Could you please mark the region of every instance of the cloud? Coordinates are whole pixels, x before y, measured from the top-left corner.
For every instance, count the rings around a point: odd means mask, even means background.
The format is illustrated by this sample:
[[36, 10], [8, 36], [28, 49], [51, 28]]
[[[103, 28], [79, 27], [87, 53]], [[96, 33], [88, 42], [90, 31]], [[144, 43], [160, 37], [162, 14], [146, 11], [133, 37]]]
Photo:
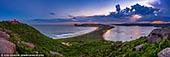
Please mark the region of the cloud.
[[[33, 22], [46, 23], [56, 23], [60, 24], [64, 23], [68, 24], [83, 23], [87, 22], [88, 23], [106, 23], [119, 22], [117, 23], [124, 22], [145, 22], [143, 21], [148, 22], [152, 22], [158, 20], [164, 21], [165, 22], [169, 22], [170, 17], [169, 13], [170, 15], [170, 11], [169, 11], [166, 10], [170, 9], [170, 5], [169, 7], [168, 2], [170, 2], [170, 0], [162, 0], [158, 1], [158, 0], [157, 1], [155, 0], [154, 2], [150, 3], [151, 5], [155, 7], [155, 8], [144, 6], [137, 4], [131, 6], [132, 8], [120, 10], [122, 11], [118, 14], [116, 12], [112, 12], [108, 15], [102, 15], [86, 16], [79, 16], [75, 17], [72, 15], [66, 15], [71, 18], [57, 19], [36, 19], [32, 20]], [[159, 9], [166, 11], [167, 11], [168, 12], [159, 12]], [[134, 10], [136, 11], [133, 11]], [[167, 13], [169, 14], [166, 14]]]
[[32, 22], [36, 22], [45, 23], [49, 23], [62, 22], [69, 22], [73, 20], [67, 19], [34, 19], [32, 20], [30, 21]]
[[163, 10], [170, 12], [168, 10], [170, 9], [170, 5], [169, 4], [170, 0], [155, 0], [154, 2], [150, 3], [149, 4], [156, 8], [158, 8], [162, 10]]

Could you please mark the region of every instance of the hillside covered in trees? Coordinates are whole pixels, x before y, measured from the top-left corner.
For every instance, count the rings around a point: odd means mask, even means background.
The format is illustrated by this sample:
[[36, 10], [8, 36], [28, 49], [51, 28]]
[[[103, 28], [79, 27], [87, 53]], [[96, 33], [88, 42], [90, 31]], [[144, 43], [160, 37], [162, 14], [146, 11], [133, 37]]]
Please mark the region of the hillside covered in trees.
[[[160, 57], [162, 54], [163, 53], [158, 54], [160, 51], [168, 47], [170, 47], [170, 39], [168, 38], [160, 38], [163, 39], [158, 42], [157, 41], [152, 43], [148, 42], [148, 41], [147, 37], [142, 37], [138, 39], [128, 42], [117, 42], [107, 41], [103, 39], [102, 35], [109, 29], [110, 29], [109, 27], [101, 26], [95, 31], [88, 34], [83, 35], [75, 37], [63, 39], [53, 39], [46, 36], [42, 34], [38, 31], [32, 27], [26, 24], [20, 23], [13, 23], [6, 21], [2, 21], [4, 22], [0, 22], [0, 53], [3, 53], [4, 51], [3, 49], [9, 46], [8, 45], [8, 44], [12, 44], [13, 48], [9, 48], [6, 50], [11, 50], [15, 52], [7, 52], [5, 53], [22, 54], [42, 54], [46, 57], [87, 57], [128, 57], [155, 57], [159, 55]], [[5, 37], [4, 35], [9, 35], [9, 37]], [[3, 43], [8, 43], [6, 44], [1, 44]], [[168, 27], [167, 30], [169, 30]], [[156, 35], [155, 33], [154, 35]]]

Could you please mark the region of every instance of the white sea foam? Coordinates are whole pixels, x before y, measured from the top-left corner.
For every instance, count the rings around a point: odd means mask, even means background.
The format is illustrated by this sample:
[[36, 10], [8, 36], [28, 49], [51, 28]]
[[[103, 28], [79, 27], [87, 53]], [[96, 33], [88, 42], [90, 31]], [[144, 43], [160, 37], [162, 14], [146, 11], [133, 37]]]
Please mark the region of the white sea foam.
[[91, 32], [97, 29], [97, 27], [90, 27], [86, 30], [84, 30], [77, 32], [73, 33], [69, 33], [65, 34], [55, 35], [56, 34], [51, 35], [51, 38], [55, 39], [66, 38], [72, 37], [84, 34]]

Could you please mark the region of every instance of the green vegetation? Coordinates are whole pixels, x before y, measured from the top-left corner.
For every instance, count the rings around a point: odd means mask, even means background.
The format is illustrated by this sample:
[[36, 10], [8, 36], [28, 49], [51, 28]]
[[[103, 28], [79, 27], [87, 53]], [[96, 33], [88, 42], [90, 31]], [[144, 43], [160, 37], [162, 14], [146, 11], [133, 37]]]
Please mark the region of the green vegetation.
[[23, 45], [17, 45], [16, 48], [18, 54], [26, 54], [33, 53], [31, 48], [28, 48]]
[[[60, 42], [57, 42], [50, 38], [42, 34], [32, 27], [31, 27], [26, 24], [21, 24], [23, 23], [19, 24], [13, 24], [9, 22], [5, 21], [4, 22], [0, 22], [0, 28], [2, 28], [2, 30], [8, 33], [9, 35], [10, 33], [10, 41], [11, 41], [16, 44], [17, 48], [17, 52], [20, 53], [33, 53], [35, 51], [39, 51], [37, 52], [42, 53], [46, 55], [47, 56], [51, 56], [49, 52], [50, 51], [55, 51], [58, 46], [64, 46], [61, 44], [57, 44]], [[37, 47], [35, 48], [30, 50], [30, 49], [25, 47], [22, 45], [21, 45], [17, 43], [21, 41], [23, 41], [27, 42], [32, 43]]]
[[[36, 51], [38, 51], [40, 53], [45, 54], [45, 56], [50, 57], [60, 57], [60, 55], [53, 55], [49, 52], [52, 51], [58, 52], [66, 57], [78, 57], [82, 56], [89, 57], [124, 57], [122, 56], [129, 57], [153, 57], [157, 56], [157, 53], [163, 49], [167, 47], [170, 47], [170, 39], [165, 38], [159, 43], [151, 44], [147, 43], [146, 38], [147, 37], [142, 37], [136, 40], [135, 40], [128, 42], [115, 42], [107, 41], [103, 40], [102, 35], [109, 29], [111, 28], [107, 27], [99, 27], [99, 29], [95, 31], [88, 34], [83, 35], [75, 37], [64, 39], [52, 39], [42, 34], [32, 27], [25, 24], [12, 24], [9, 22], [0, 22], [0, 28], [4, 31], [11, 35], [10, 41], [16, 44], [17, 47], [16, 48], [18, 54], [25, 53], [33, 53]], [[32, 43], [36, 46], [34, 49], [28, 48], [26, 46], [19, 44], [18, 45], [18, 41], [23, 41], [27, 42]], [[143, 48], [138, 51], [134, 50], [134, 47], [141, 44], [144, 44]], [[63, 42], [71, 44], [71, 46], [69, 46], [62, 44]]]

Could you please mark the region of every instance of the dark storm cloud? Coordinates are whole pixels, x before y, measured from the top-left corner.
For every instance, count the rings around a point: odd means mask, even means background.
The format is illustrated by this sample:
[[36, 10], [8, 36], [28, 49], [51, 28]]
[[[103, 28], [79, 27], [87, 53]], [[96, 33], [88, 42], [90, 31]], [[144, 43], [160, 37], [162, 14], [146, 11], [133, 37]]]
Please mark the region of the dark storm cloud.
[[170, 1], [170, 0], [156, 0], [153, 2], [149, 4], [153, 6], [156, 8], [158, 8], [162, 10], [166, 10], [166, 11], [170, 12], [170, 11], [168, 11], [170, 8], [170, 3], [169, 5]]
[[[72, 15], [66, 15], [71, 18], [69, 19], [52, 19], [48, 20], [44, 19], [32, 20], [34, 21], [49, 22], [76, 22], [74, 21], [79, 22], [140, 22], [144, 21], [151, 22], [158, 20], [164, 21], [165, 22], [169, 22], [170, 20], [169, 21], [170, 17], [170, 11], [167, 10], [170, 9], [170, 5], [169, 7], [168, 2], [170, 2], [170, 0], [163, 0], [159, 1], [156, 1], [152, 3], [149, 3], [153, 6], [155, 7], [149, 7], [144, 5], [136, 4], [132, 5], [131, 7], [127, 7], [127, 8], [121, 10], [120, 8], [121, 4], [114, 7], [118, 9], [117, 10], [116, 12], [112, 12], [108, 15], [102, 15], [88, 16], [80, 17], [82, 16], [78, 17], [80, 16], [75, 17]], [[142, 18], [136, 19], [135, 19], [134, 15], [142, 16], [140, 17]], [[159, 13], [159, 9], [163, 11], [161, 11]]]
[[[136, 20], [139, 21], [152, 21], [156, 18], [152, 18], [155, 17], [154, 14], [155, 11], [157, 11], [159, 10], [151, 7], [143, 6], [139, 4], [134, 4], [136, 5], [132, 5], [131, 8], [128, 8], [128, 7], [124, 9], [120, 10], [120, 6], [122, 5], [117, 5], [115, 6], [117, 10], [117, 12], [112, 12], [108, 15], [99, 15], [91, 16], [79, 17], [75, 17], [72, 15], [66, 15], [71, 18], [69, 19], [64, 19], [66, 20], [58, 19], [50, 19], [50, 21], [45, 19], [44, 19], [32, 20], [34, 21], [38, 21], [45, 22], [49, 21], [47, 22], [61, 22], [59, 21], [64, 22], [75, 22], [73, 21], [82, 22], [132, 22], [133, 16], [134, 15], [140, 15], [144, 17], [141, 17], [141, 20]], [[143, 18], [146, 17], [148, 18]], [[134, 22], [136, 21], [133, 21], [133, 23]], [[134, 10], [136, 11], [133, 11]]]
[[55, 13], [48, 13], [51, 15], [55, 15]]
[[35, 19], [30, 21], [34, 22], [38, 22], [42, 23], [40, 22], [44, 23], [42, 22], [46, 23], [50, 23], [61, 22], [69, 22], [73, 20], [67, 19]]

